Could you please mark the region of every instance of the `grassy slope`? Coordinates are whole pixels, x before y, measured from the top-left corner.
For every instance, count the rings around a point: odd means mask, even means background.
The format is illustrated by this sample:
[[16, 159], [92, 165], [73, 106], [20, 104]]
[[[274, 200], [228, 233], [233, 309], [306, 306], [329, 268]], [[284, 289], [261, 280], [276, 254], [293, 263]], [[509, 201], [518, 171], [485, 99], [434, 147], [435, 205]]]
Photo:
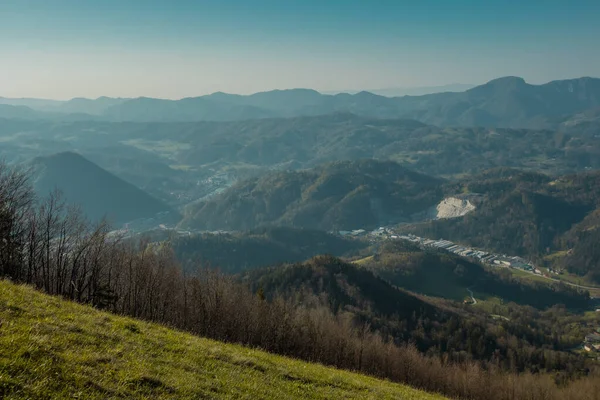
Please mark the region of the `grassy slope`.
[[0, 398], [209, 398], [213, 399], [232, 398], [306, 398], [313, 399], [340, 398], [441, 399], [442, 397], [421, 392], [405, 386], [335, 369], [197, 337], [158, 325], [118, 316], [42, 294], [30, 288], [0, 281]]

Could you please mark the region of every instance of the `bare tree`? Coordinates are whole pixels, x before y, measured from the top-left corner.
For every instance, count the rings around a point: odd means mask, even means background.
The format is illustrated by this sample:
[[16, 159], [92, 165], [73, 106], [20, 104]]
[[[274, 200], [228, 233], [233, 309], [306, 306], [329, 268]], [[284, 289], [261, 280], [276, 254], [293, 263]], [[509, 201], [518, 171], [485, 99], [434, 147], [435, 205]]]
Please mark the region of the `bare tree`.
[[19, 281], [22, 277], [22, 269], [24, 258], [24, 249], [27, 238], [27, 232], [28, 228], [27, 221], [35, 199], [29, 180], [28, 172], [17, 169], [9, 169], [3, 162], [0, 166], [0, 274], [13, 277]]

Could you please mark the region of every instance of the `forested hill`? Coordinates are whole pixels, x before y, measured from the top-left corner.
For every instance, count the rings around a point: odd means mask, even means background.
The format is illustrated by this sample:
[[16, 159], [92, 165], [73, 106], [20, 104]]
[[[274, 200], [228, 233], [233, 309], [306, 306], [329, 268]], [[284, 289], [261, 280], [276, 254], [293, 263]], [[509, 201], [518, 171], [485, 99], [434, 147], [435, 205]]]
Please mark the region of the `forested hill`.
[[329, 162], [370, 158], [395, 161], [414, 170], [430, 175], [452, 177], [474, 174], [496, 167], [517, 167], [556, 175], [600, 168], [600, 138], [597, 125], [585, 123], [585, 115], [565, 122], [561, 128], [544, 130], [470, 127], [438, 127], [407, 119], [382, 119], [363, 117], [345, 112], [318, 116], [220, 122], [122, 123], [90, 121], [60, 122], [0, 119], [0, 136], [3, 141], [0, 156], [11, 163], [64, 151], [79, 151], [106, 169], [139, 186], [169, 193], [194, 186], [198, 180], [220, 173], [242, 178], [258, 175], [272, 169], [278, 170], [311, 168]]
[[269, 296], [282, 295], [288, 297], [308, 296], [301, 301], [310, 302], [310, 295], [317, 297], [322, 296], [336, 314], [345, 310], [369, 310], [377, 315], [393, 315], [401, 320], [406, 320], [408, 330], [415, 329], [417, 322], [417, 318], [431, 318], [444, 321], [443, 312], [432, 305], [407, 292], [395, 288], [385, 281], [377, 277], [371, 272], [355, 265], [330, 256], [319, 256], [305, 262], [263, 269], [254, 270], [246, 273], [243, 279], [249, 282], [255, 290], [262, 288]]
[[589, 292], [549, 281], [541, 282], [517, 279], [508, 270], [501, 268], [486, 268], [476, 261], [444, 251], [432, 249], [422, 249], [412, 243], [400, 239], [382, 244], [374, 255], [355, 261], [362, 267], [373, 272], [377, 276], [396, 286], [429, 296], [439, 297], [461, 301], [469, 298], [469, 290], [473, 289], [480, 300], [499, 298], [504, 302], [531, 306], [541, 310], [548, 309], [560, 303], [570, 309], [585, 310], [590, 306]]
[[[600, 259], [595, 244], [598, 238], [598, 215], [600, 208], [600, 172], [589, 172], [555, 177], [536, 172], [507, 168], [498, 168], [458, 180], [444, 181], [413, 172], [393, 163], [370, 160], [366, 161], [334, 163], [304, 171], [272, 173], [262, 177], [243, 181], [208, 200], [190, 205], [180, 226], [211, 230], [247, 230], [262, 226], [282, 226], [330, 230], [370, 229], [396, 223], [408, 223], [402, 230], [431, 238], [443, 238], [490, 251], [530, 258], [538, 265], [571, 272], [598, 282], [600, 278]], [[467, 194], [478, 194], [476, 209], [461, 217], [426, 221], [432, 216], [428, 211], [444, 197], [461, 196]]]
[[205, 233], [188, 236], [182, 236], [171, 239], [170, 243], [177, 257], [181, 261], [184, 268], [191, 271], [197, 269], [199, 265], [207, 265], [225, 272], [234, 274], [253, 268], [276, 265], [283, 263], [300, 262], [320, 254], [329, 254], [339, 256], [355, 253], [368, 247], [368, 243], [361, 240], [344, 238], [317, 230], [297, 229], [286, 227], [268, 227], [245, 232], [219, 233]]
[[460, 218], [440, 220], [410, 226], [404, 229], [430, 237], [441, 237], [470, 244], [475, 247], [516, 255], [528, 256], [540, 264], [570, 271], [600, 281], [600, 258], [593, 244], [598, 237], [597, 223], [600, 206], [600, 173], [592, 172], [556, 177], [551, 177], [543, 174], [503, 168], [492, 170], [460, 181], [447, 184], [444, 189], [446, 195], [461, 193], [477, 193], [485, 196], [476, 210]]
[[[519, 370], [545, 368], [563, 363], [581, 366], [581, 360], [567, 352], [578, 340], [577, 329], [573, 330], [568, 326], [554, 326], [556, 309], [543, 312], [507, 301], [510, 319], [495, 319], [477, 307], [460, 307], [454, 303], [428, 297], [421, 297], [394, 286], [387, 280], [377, 276], [369, 269], [328, 256], [319, 256], [305, 262], [253, 270], [244, 273], [240, 279], [251, 286], [253, 291], [264, 294], [267, 299], [287, 299], [300, 307], [326, 306], [342, 321], [351, 317], [360, 322], [359, 327], [375, 330], [397, 343], [414, 342], [420, 351], [445, 359], [459, 361], [465, 356], [479, 360], [486, 366], [502, 366]], [[563, 293], [554, 298], [570, 299], [574, 304], [587, 302], [583, 295]], [[403, 281], [412, 279], [397, 274], [393, 284], [403, 286]], [[548, 289], [536, 292], [547, 299], [553, 296], [552, 291]], [[530, 290], [515, 283], [512, 288], [504, 287], [498, 290]], [[441, 272], [439, 267], [433, 273]]]
[[79, 206], [86, 216], [94, 220], [99, 220], [105, 216], [117, 224], [126, 222], [141, 218], [150, 218], [161, 212], [174, 212], [171, 208], [143, 191], [101, 168], [75, 152], [65, 152], [46, 157], [39, 157], [33, 160], [31, 164], [34, 173], [33, 182], [36, 192], [43, 196], [56, 189], [60, 190], [67, 203]]
[[[63, 212], [59, 204], [36, 199], [22, 173], [0, 168], [2, 223], [0, 227], [0, 276], [64, 298], [142, 320], [155, 322], [201, 336], [259, 348], [263, 350], [409, 384], [456, 398], [486, 398], [491, 400], [580, 398], [578, 389], [587, 388], [583, 393], [593, 393], [599, 384], [592, 377], [570, 384], [570, 380], [586, 375], [595, 362], [570, 352], [590, 327], [579, 323], [594, 321], [593, 316], [580, 317], [567, 313], [564, 307], [554, 307], [542, 313], [528, 307], [508, 304], [508, 315], [498, 319], [475, 307], [416, 295], [397, 288], [367, 270], [329, 256], [316, 257], [307, 262], [252, 272], [253, 280], [244, 283], [213, 270], [200, 268], [184, 274], [168, 242], [155, 245], [113, 239], [109, 226], [88, 224], [77, 213]], [[68, 315], [56, 325], [58, 314], [49, 311], [70, 310], [57, 297], [40, 299], [32, 294], [20, 295], [14, 292], [0, 299], [0, 342], [6, 342], [0, 355], [0, 394], [10, 397], [61, 397], [74, 387], [97, 398], [137, 394], [147, 397], [204, 393], [186, 384], [197, 362], [209, 368], [239, 368], [264, 375], [272, 367], [234, 356], [224, 357], [228, 366], [214, 365], [215, 357], [187, 362], [183, 369], [174, 360], [182, 361], [179, 349], [167, 340], [173, 332], [154, 336], [145, 322], [117, 319], [103, 313], [102, 321], [79, 319], [77, 313]], [[284, 381], [299, 384], [307, 380], [284, 370]], [[120, 369], [118, 374], [97, 374], [106, 364]], [[226, 382], [211, 392], [232, 394]], [[213, 372], [196, 382], [215, 382]], [[111, 346], [102, 349], [102, 359], [97, 358], [98, 343]], [[77, 351], [64, 343], [77, 343]], [[515, 373], [535, 370], [533, 375]], [[414, 177], [414, 173], [404, 172], [403, 176]], [[511, 392], [501, 390], [510, 384]], [[6, 287], [0, 283], [0, 295]]]
[[368, 228], [408, 219], [415, 213], [423, 211], [437, 202], [441, 197], [441, 180], [414, 172], [395, 163], [370, 160], [352, 162], [337, 162], [305, 171], [272, 173], [262, 177], [240, 182], [214, 198], [188, 206], [181, 226], [211, 230], [245, 230], [264, 225], [279, 225], [327, 230]]

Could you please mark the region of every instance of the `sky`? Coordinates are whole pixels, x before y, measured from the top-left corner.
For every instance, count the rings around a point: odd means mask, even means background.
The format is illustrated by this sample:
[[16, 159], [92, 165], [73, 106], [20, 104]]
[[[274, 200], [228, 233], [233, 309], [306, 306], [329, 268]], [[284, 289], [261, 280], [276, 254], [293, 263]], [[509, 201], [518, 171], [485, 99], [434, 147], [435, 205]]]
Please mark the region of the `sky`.
[[597, 42], [600, 37], [600, 1], [594, 0], [451, 0], [170, 0], [0, 0], [0, 96], [63, 99], [78, 97], [140, 97], [180, 98], [206, 94], [218, 91], [245, 94], [268, 90], [300, 87], [326, 91], [434, 86], [456, 83], [480, 84], [500, 76], [520, 76], [531, 83], [588, 76], [600, 77], [600, 53]]

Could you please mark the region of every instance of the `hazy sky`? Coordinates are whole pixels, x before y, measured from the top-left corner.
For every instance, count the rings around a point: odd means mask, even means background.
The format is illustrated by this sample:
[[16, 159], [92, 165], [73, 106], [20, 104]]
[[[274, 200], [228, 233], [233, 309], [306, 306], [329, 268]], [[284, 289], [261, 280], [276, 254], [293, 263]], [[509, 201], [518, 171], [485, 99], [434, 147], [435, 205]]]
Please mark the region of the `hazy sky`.
[[533, 83], [584, 76], [600, 76], [600, 0], [437, 0], [216, 0], [212, 1], [192, 0], [0, 0], [0, 96], [58, 98], [111, 96], [180, 98], [218, 91], [248, 93], [279, 88], [311, 87], [320, 90], [366, 89], [393, 87], [435, 86], [451, 83], [481, 83], [499, 76], [518, 75]]

